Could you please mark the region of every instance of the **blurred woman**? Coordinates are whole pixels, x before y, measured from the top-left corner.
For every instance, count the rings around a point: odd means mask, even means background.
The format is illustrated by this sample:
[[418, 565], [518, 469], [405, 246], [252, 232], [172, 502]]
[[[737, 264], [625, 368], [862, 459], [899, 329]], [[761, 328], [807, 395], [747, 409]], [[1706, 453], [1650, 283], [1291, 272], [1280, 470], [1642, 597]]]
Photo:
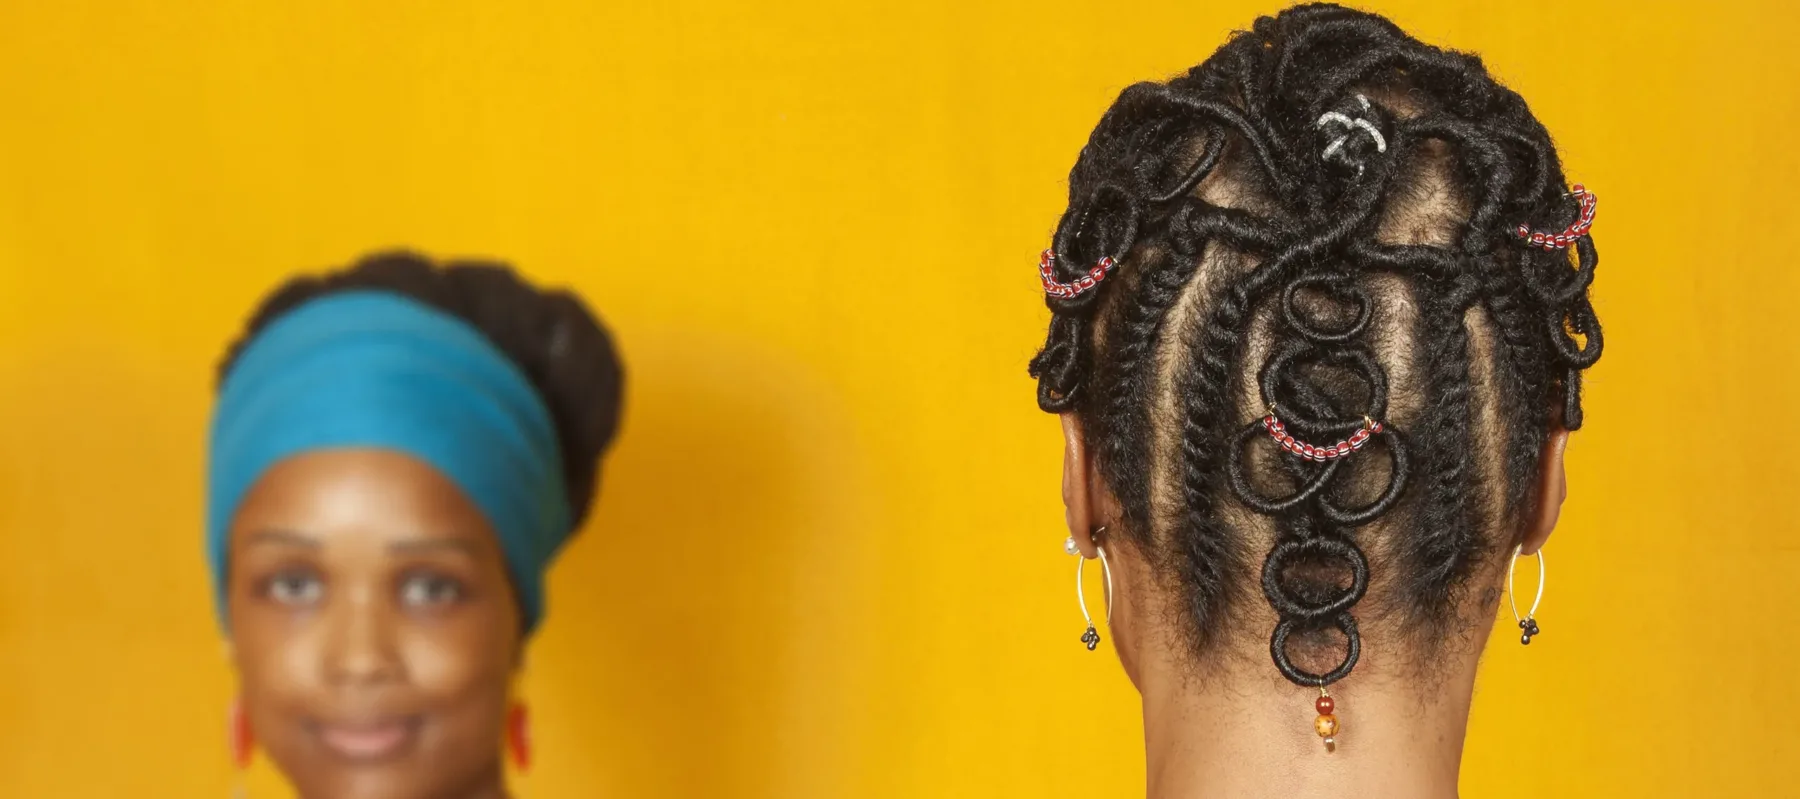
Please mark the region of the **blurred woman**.
[[609, 337], [579, 299], [565, 291], [538, 291], [501, 264], [454, 263], [441, 267], [412, 254], [390, 252], [325, 277], [293, 279], [266, 299], [223, 362], [210, 436], [206, 541], [220, 616], [242, 687], [231, 730], [241, 766], [254, 742], [307, 798], [486, 799], [506, 796], [503, 742], [522, 767], [529, 757], [528, 719], [511, 693], [527, 640], [544, 616], [543, 572], [590, 510], [600, 463], [617, 427], [623, 374]]

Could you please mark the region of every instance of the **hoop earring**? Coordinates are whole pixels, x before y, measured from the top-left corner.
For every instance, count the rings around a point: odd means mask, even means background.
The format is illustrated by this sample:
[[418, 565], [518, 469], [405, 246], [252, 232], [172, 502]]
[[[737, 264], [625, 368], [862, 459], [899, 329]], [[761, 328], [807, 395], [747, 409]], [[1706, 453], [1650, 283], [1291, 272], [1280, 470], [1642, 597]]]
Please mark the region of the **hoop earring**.
[[[1095, 651], [1101, 639], [1094, 622], [1086, 606], [1083, 579], [1086, 558], [1082, 558], [1074, 536], [1070, 535], [1065, 542], [1065, 552], [1078, 557], [1077, 578], [1077, 589], [1078, 605], [1086, 623], [1086, 629], [1080, 639], [1089, 651]], [[1099, 538], [1108, 529], [1104, 525], [1093, 532], [1092, 536], [1096, 543], [1096, 548], [1106, 583], [1104, 600], [1106, 605], [1106, 619], [1110, 630], [1111, 598], [1113, 592], [1112, 577], [1103, 546], [1098, 544]]]
[[1512, 612], [1522, 632], [1520, 640], [1521, 645], [1529, 645], [1532, 638], [1540, 633], [1540, 628], [1534, 617], [1543, 597], [1546, 573], [1544, 559], [1541, 547], [1535, 554], [1538, 562], [1539, 580], [1535, 596], [1529, 609], [1522, 619], [1519, 614], [1514, 593], [1514, 576], [1517, 562], [1522, 556], [1522, 544], [1515, 547], [1514, 557], [1509, 567], [1507, 581], [1507, 594]]

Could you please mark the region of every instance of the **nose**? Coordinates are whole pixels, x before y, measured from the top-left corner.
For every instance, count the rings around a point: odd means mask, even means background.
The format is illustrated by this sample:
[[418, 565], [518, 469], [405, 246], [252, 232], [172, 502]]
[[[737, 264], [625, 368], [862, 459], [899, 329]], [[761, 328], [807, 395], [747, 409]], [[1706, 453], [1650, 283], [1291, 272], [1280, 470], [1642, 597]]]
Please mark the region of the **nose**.
[[337, 687], [376, 685], [400, 680], [405, 673], [395, 640], [396, 626], [392, 608], [383, 599], [382, 592], [372, 587], [357, 586], [343, 593], [336, 602], [330, 602], [324, 620], [326, 626], [323, 666], [327, 683]]

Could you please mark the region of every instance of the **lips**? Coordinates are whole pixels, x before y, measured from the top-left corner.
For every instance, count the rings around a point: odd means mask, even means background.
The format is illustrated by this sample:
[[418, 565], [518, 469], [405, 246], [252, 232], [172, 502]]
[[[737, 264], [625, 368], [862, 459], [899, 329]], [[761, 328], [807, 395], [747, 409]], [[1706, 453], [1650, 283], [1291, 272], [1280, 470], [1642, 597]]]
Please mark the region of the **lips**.
[[319, 722], [314, 725], [314, 734], [325, 748], [341, 758], [355, 762], [375, 762], [395, 757], [408, 750], [417, 739], [420, 725], [419, 717], [393, 717], [353, 722]]

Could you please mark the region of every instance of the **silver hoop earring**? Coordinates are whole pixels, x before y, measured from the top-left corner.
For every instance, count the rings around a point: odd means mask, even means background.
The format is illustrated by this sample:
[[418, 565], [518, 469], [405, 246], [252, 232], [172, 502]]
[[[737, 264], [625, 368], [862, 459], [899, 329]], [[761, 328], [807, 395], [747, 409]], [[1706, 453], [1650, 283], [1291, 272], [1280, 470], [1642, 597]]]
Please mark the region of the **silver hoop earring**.
[[[1065, 552], [1078, 557], [1077, 580], [1077, 594], [1079, 607], [1086, 623], [1086, 628], [1080, 640], [1089, 651], [1094, 651], [1101, 639], [1094, 622], [1086, 606], [1083, 582], [1083, 575], [1086, 559], [1081, 557], [1075, 538], [1072, 534], [1065, 542]], [[1103, 525], [1092, 534], [1096, 543], [1095, 548], [1098, 554], [1106, 584], [1104, 600], [1106, 605], [1106, 620], [1110, 629], [1111, 597], [1113, 592], [1112, 579], [1104, 548], [1097, 542], [1106, 529]]]
[[1508, 602], [1522, 632], [1520, 640], [1522, 645], [1529, 645], [1532, 638], [1540, 633], [1540, 628], [1534, 617], [1543, 597], [1546, 574], [1543, 553], [1541, 547], [1535, 554], [1538, 562], [1539, 578], [1536, 594], [1529, 609], [1521, 619], [1514, 594], [1514, 576], [1517, 562], [1522, 556], [1522, 545], [1515, 547], [1514, 557], [1509, 567], [1507, 583]]

